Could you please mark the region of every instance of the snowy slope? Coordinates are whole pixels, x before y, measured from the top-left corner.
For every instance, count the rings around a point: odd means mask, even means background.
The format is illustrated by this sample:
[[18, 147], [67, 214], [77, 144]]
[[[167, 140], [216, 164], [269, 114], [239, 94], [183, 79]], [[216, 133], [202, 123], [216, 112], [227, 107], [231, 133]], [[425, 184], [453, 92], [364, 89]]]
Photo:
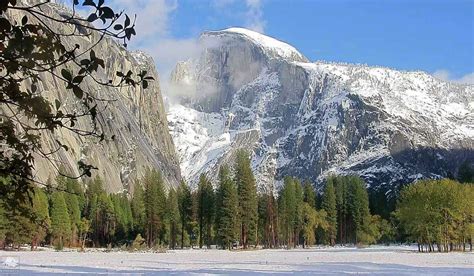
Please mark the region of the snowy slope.
[[[260, 34], [240, 28], [232, 28], [226, 30], [202, 34], [201, 41], [206, 47], [199, 58], [180, 63], [173, 74], [172, 81], [197, 91], [182, 100], [183, 105], [169, 110], [168, 118], [172, 126], [171, 133], [178, 147], [183, 173], [191, 183], [196, 181], [199, 173], [207, 172], [215, 176], [220, 163], [231, 162], [236, 149], [243, 148], [252, 151], [252, 162], [260, 189], [273, 189], [286, 174], [320, 183], [329, 173], [358, 174], [365, 178], [371, 187], [391, 190], [396, 185], [427, 177], [440, 177], [456, 173], [461, 162], [474, 160], [474, 86], [462, 85], [441, 81], [424, 72], [406, 72], [380, 67], [322, 62], [310, 63], [293, 47]], [[194, 135], [199, 131], [207, 135]]]
[[250, 41], [261, 48], [265, 53], [274, 57], [288, 60], [303, 61], [307, 61], [307, 59], [296, 49], [292, 46], [286, 43], [280, 41], [268, 36], [263, 35], [257, 32], [243, 28], [232, 27], [221, 31], [209, 32], [203, 34], [203, 36], [224, 37], [235, 37], [236, 35], [241, 36]]

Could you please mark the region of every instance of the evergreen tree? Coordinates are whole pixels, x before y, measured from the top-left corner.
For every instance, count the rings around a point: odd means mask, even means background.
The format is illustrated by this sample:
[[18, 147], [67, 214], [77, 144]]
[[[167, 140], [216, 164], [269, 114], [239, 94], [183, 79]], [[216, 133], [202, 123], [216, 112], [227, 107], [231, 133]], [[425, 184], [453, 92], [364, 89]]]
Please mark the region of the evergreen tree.
[[354, 240], [356, 244], [361, 242], [364, 243], [364, 241], [360, 239], [361, 236], [368, 237], [368, 233], [367, 228], [370, 224], [370, 216], [368, 195], [364, 181], [360, 177], [350, 176], [348, 179], [350, 184], [349, 189], [349, 207], [351, 218], [353, 222], [353, 230]]
[[347, 243], [348, 227], [347, 228], [348, 220], [348, 201], [347, 182], [345, 177], [332, 177], [333, 184], [335, 189], [338, 222], [337, 229], [339, 233], [338, 234], [339, 243], [343, 244]]
[[241, 228], [240, 231], [241, 243], [244, 249], [248, 248], [249, 242], [256, 242], [257, 210], [258, 206], [257, 195], [257, 190], [254, 176], [252, 171], [248, 154], [243, 150], [238, 150], [235, 168], [235, 183], [237, 184], [239, 199], [239, 211]]
[[198, 186], [198, 206], [199, 228], [199, 232], [200, 234], [199, 245], [201, 249], [205, 241], [208, 248], [210, 248], [212, 227], [214, 216], [214, 193], [212, 185], [205, 175], [201, 174]]
[[180, 218], [178, 200], [176, 191], [174, 189], [170, 189], [168, 196], [167, 207], [167, 215], [169, 227], [169, 246], [172, 250], [176, 248], [179, 225], [181, 219]]
[[71, 226], [70, 217], [67, 210], [67, 206], [64, 197], [63, 192], [53, 192], [51, 196], [51, 208], [50, 213], [51, 221], [51, 232], [52, 236], [57, 248], [61, 250], [64, 245], [64, 242], [70, 237], [71, 233]]
[[293, 178], [289, 177], [284, 177], [284, 184], [280, 192], [278, 200], [279, 211], [280, 225], [283, 243], [287, 245], [288, 248], [295, 246], [294, 230], [296, 226], [297, 208], [297, 199], [296, 195], [294, 182]]
[[51, 225], [51, 222], [49, 214], [49, 207], [48, 198], [46, 194], [43, 189], [37, 188], [33, 188], [34, 195], [32, 201], [32, 206], [33, 206], [32, 210], [34, 218], [34, 223], [35, 227], [33, 233], [32, 231], [31, 249], [34, 250], [40, 242], [44, 240], [46, 236]]
[[236, 187], [230, 176], [229, 168], [225, 165], [220, 167], [219, 174], [219, 185], [217, 193], [216, 205], [217, 213], [216, 220], [218, 240], [220, 244], [223, 248], [231, 249], [233, 243], [237, 237], [238, 225], [237, 215], [238, 213], [238, 196]]
[[145, 233], [146, 216], [146, 212], [144, 198], [144, 191], [142, 186], [136, 181], [133, 194], [131, 201], [131, 207], [134, 235], [135, 237], [139, 233]]
[[333, 177], [329, 177], [326, 182], [325, 188], [322, 201], [322, 209], [326, 212], [327, 216], [327, 221], [328, 225], [326, 233], [326, 241], [332, 246], [334, 246], [336, 242], [337, 226], [337, 216], [336, 199], [335, 190], [333, 184]]
[[97, 176], [94, 180], [89, 183], [87, 192], [88, 204], [88, 221], [89, 219], [92, 234], [92, 238], [94, 246], [102, 245], [106, 245], [111, 242], [116, 229], [116, 220], [114, 212], [114, 207], [112, 201], [103, 188], [103, 181]]
[[71, 227], [71, 235], [70, 240], [73, 246], [78, 242], [78, 229], [81, 222], [81, 211], [78, 196], [82, 192], [79, 191], [79, 194], [75, 194], [78, 190], [76, 187], [78, 181], [60, 176], [59, 176], [57, 180], [58, 187], [61, 189], [65, 189], [64, 197], [67, 207], [68, 213], [70, 217]]
[[303, 187], [304, 195], [304, 202], [308, 203], [310, 207], [316, 208], [316, 193], [314, 189], [312, 184], [307, 179], [304, 183]]
[[293, 181], [295, 194], [295, 204], [296, 208], [295, 212], [294, 223], [293, 233], [294, 239], [294, 245], [299, 247], [300, 243], [300, 235], [302, 230], [303, 224], [303, 203], [304, 196], [303, 189], [301, 183], [298, 179], [294, 179]]
[[258, 241], [263, 243], [264, 246], [268, 248], [274, 248], [277, 244], [277, 209], [276, 211], [277, 205], [275, 202], [275, 198], [271, 192], [261, 194], [258, 198], [258, 236]]
[[115, 218], [116, 222], [116, 231], [114, 237], [114, 241], [123, 241], [129, 238], [129, 232], [132, 227], [132, 217], [131, 212], [130, 203], [127, 198], [127, 194], [121, 193], [123, 194], [112, 194], [109, 196], [111, 200], [113, 205]]
[[179, 210], [181, 221], [181, 232], [180, 230], [181, 238], [181, 249], [184, 245], [185, 236], [189, 236], [191, 231], [190, 227], [192, 218], [192, 197], [191, 192], [187, 184], [183, 180], [179, 186], [178, 193], [178, 198]]
[[458, 174], [458, 178], [461, 183], [474, 183], [474, 163], [471, 162], [471, 163], [466, 160], [466, 161], [462, 163], [463, 164], [459, 167]]
[[146, 219], [146, 234], [147, 244], [150, 248], [155, 245], [157, 241], [162, 242], [164, 238], [165, 231], [166, 231], [164, 223], [166, 202], [166, 197], [164, 193], [163, 181], [160, 173], [154, 170], [148, 170], [145, 175], [144, 183], [145, 189], [144, 199]]

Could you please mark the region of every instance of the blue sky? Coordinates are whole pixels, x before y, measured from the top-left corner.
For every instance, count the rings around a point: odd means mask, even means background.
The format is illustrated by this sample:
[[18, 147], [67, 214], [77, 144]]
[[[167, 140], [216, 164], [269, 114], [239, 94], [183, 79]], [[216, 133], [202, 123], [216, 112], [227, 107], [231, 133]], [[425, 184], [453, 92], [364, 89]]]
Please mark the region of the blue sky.
[[195, 40], [202, 31], [223, 29], [233, 26], [238, 26], [250, 28], [287, 42], [295, 47], [311, 60], [325, 60], [385, 66], [405, 70], [423, 70], [434, 74], [440, 78], [463, 82], [474, 83], [474, 0], [296, 0], [111, 0], [113, 6], [138, 14], [138, 38], [131, 45], [135, 48], [142, 48], [154, 56], [160, 71], [166, 71], [178, 60], [191, 56], [195, 51]]

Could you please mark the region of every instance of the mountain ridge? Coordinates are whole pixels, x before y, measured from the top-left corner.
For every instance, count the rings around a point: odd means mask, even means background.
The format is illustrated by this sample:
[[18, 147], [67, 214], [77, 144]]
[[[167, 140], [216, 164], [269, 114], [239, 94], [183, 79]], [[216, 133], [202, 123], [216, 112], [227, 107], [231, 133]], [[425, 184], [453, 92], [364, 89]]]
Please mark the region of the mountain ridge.
[[[178, 145], [178, 152], [185, 152], [190, 160], [184, 161], [195, 165], [190, 175], [182, 165], [183, 175], [193, 183], [201, 172], [215, 172], [219, 164], [232, 161], [233, 150], [246, 141], [252, 145], [253, 166], [259, 182], [268, 187], [277, 186], [284, 174], [319, 182], [330, 173], [355, 173], [363, 176], [370, 185], [379, 186], [397, 185], [420, 178], [433, 177], [434, 171], [439, 170], [439, 177], [454, 173], [455, 169], [442, 166], [418, 173], [416, 164], [393, 158], [397, 153], [409, 149], [430, 148], [466, 150], [468, 155], [454, 162], [457, 166], [461, 162], [473, 160], [474, 118], [473, 86], [456, 84], [441, 81], [424, 72], [416, 71], [399, 71], [384, 67], [372, 67], [359, 65], [298, 61], [282, 58], [269, 51], [262, 51], [259, 43], [249, 39], [242, 40], [240, 33], [235, 34], [227, 32], [223, 40], [221, 31], [205, 33], [201, 38], [204, 48], [200, 56], [179, 65], [172, 75], [172, 80], [178, 87], [185, 78], [187, 89], [200, 91], [199, 95], [190, 94], [183, 102], [183, 107], [217, 118], [222, 126], [217, 136], [224, 140], [201, 136], [207, 141], [200, 143], [204, 146], [194, 152], [186, 152], [186, 145]], [[205, 115], [201, 114], [200, 119], [182, 118], [171, 109], [167, 114], [172, 126], [170, 130], [174, 139], [186, 140], [185, 125], [204, 126], [208, 123], [200, 121]], [[375, 183], [377, 178], [387, 178], [379, 173], [385, 170], [395, 178], [389, 183]], [[362, 165], [369, 166], [364, 169], [351, 169]], [[398, 180], [403, 174], [411, 177]], [[207, 133], [205, 126], [200, 132]], [[410, 95], [415, 101], [409, 102]], [[208, 86], [212, 92], [206, 93]]]

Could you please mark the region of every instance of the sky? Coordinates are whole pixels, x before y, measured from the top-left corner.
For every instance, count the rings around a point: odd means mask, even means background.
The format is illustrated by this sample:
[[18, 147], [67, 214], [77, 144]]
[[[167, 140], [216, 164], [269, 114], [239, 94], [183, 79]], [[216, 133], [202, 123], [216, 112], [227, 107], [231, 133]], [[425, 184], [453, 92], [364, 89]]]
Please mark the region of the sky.
[[236, 26], [248, 28], [260, 32], [291, 44], [312, 61], [322, 60], [383, 66], [403, 70], [421, 70], [426, 71], [442, 79], [457, 82], [474, 84], [474, 0], [111, 0], [106, 2], [115, 9], [123, 9], [130, 14], [137, 14], [137, 35], [130, 44], [132, 49], [141, 49], [153, 56], [161, 74], [166, 76], [177, 61], [186, 59], [197, 54], [196, 40], [203, 31], [218, 30]]

